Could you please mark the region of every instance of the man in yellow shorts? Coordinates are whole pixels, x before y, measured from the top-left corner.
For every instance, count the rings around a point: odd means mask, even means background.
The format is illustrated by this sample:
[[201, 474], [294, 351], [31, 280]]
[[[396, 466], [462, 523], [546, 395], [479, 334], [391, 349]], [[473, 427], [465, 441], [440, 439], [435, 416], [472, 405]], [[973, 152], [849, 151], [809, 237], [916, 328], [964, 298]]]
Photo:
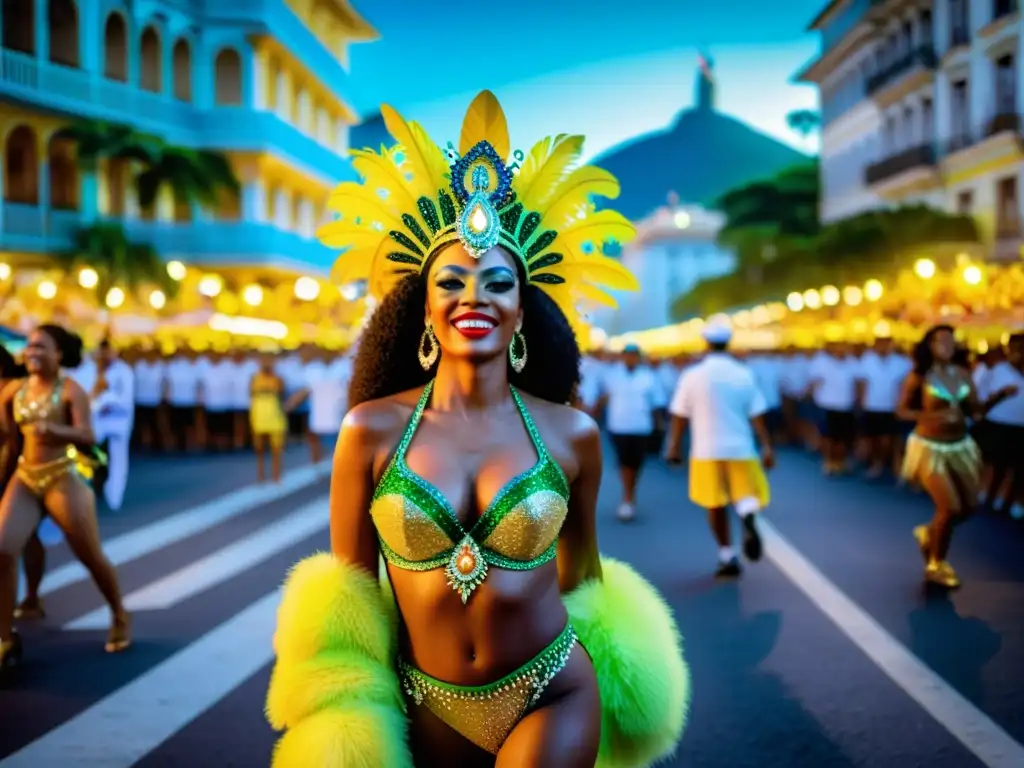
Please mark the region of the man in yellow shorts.
[[[672, 420], [666, 454], [669, 463], [680, 463], [680, 443], [688, 424], [691, 435], [689, 474], [689, 494], [691, 501], [708, 511], [709, 524], [719, 548], [717, 576], [733, 577], [741, 574], [741, 566], [731, 543], [731, 532], [727, 508], [732, 505], [742, 520], [744, 556], [753, 563], [762, 556], [762, 543], [756, 527], [756, 514], [768, 505], [770, 496], [765, 470], [774, 466], [774, 455], [763, 416], [768, 407], [750, 368], [726, 352], [733, 332], [726, 320], [711, 320], [704, 328], [703, 335], [709, 350], [702, 361], [688, 369], [680, 379], [670, 405]], [[760, 452], [756, 449], [755, 434], [761, 446]]]

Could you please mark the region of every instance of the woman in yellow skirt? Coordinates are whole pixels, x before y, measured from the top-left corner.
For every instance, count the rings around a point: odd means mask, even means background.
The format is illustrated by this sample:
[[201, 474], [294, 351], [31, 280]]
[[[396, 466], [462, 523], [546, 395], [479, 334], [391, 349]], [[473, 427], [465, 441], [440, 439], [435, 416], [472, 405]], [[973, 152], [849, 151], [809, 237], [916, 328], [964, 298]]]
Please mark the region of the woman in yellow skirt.
[[925, 563], [925, 580], [951, 590], [960, 585], [959, 577], [946, 559], [954, 528], [975, 509], [982, 486], [982, 459], [980, 450], [968, 432], [968, 418], [978, 421], [994, 406], [1017, 391], [1010, 386], [995, 393], [983, 403], [979, 401], [969, 372], [955, 343], [954, 328], [940, 324], [927, 332], [914, 350], [915, 367], [904, 383], [897, 414], [903, 419], [917, 423], [908, 440], [903, 463], [903, 478], [926, 490], [935, 505], [935, 512], [930, 524], [917, 526], [913, 532]]
[[266, 453], [270, 453], [272, 478], [274, 482], [280, 482], [283, 449], [287, 432], [287, 421], [282, 401], [284, 390], [284, 382], [275, 371], [273, 354], [266, 354], [261, 357], [260, 368], [253, 377], [250, 384], [251, 394], [250, 420], [254, 446], [257, 457], [257, 473], [259, 482], [264, 482], [266, 477], [265, 462]]

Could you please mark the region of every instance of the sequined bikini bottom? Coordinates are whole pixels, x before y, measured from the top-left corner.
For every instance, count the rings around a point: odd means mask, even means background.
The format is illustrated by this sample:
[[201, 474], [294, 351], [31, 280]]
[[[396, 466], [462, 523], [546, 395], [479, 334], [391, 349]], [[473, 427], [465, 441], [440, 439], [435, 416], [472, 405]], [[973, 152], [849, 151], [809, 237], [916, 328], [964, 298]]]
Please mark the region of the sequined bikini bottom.
[[549, 683], [565, 666], [577, 641], [577, 635], [568, 623], [557, 638], [532, 660], [510, 674], [493, 683], [482, 686], [463, 686], [446, 683], [428, 676], [400, 659], [399, 668], [404, 690], [414, 704], [426, 706], [429, 711], [474, 744], [492, 754], [497, 754], [508, 736], [516, 725], [536, 704]]
[[69, 446], [64, 456], [54, 460], [37, 464], [31, 464], [25, 461], [23, 457], [19, 457], [15, 475], [37, 499], [41, 500], [48, 490], [69, 473], [87, 482], [92, 479], [95, 468], [99, 462], [82, 454], [73, 446]]

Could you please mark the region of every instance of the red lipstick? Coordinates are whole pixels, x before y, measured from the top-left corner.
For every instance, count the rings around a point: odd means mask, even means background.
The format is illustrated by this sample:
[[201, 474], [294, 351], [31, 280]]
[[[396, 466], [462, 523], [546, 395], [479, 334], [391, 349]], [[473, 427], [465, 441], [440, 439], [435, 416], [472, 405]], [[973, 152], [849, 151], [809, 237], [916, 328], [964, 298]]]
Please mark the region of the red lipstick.
[[497, 326], [497, 320], [487, 315], [476, 312], [467, 312], [452, 319], [451, 324], [465, 337], [472, 340], [482, 339], [491, 333]]

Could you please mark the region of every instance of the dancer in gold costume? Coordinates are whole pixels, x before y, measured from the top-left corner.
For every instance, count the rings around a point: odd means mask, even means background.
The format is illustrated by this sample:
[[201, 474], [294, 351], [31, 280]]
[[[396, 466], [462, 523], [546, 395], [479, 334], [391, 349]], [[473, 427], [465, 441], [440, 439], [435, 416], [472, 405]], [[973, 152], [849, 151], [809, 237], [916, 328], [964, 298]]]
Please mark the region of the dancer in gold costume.
[[384, 106], [384, 120], [398, 144], [394, 150], [353, 152], [365, 184], [342, 183], [330, 200], [342, 217], [320, 230], [325, 244], [347, 249], [338, 262], [336, 280], [366, 279], [379, 303], [361, 339], [345, 421], [335, 453], [331, 498], [331, 552], [300, 562], [286, 583], [275, 642], [277, 657], [266, 708], [273, 726], [287, 731], [274, 753], [276, 767], [551, 766], [570, 768], [646, 766], [673, 750], [681, 735], [690, 690], [675, 620], [655, 589], [628, 566], [598, 555], [595, 512], [602, 467], [599, 431], [589, 417], [569, 406], [578, 383], [580, 355], [573, 328], [583, 329], [575, 304], [584, 298], [612, 302], [601, 288], [636, 289], [635, 279], [617, 262], [600, 254], [602, 243], [629, 239], [634, 228], [617, 212], [593, 208], [592, 196], [616, 197], [619, 184], [605, 170], [575, 164], [583, 148], [580, 135], [543, 139], [528, 154], [511, 150], [504, 112], [491, 92], [482, 92], [467, 111], [458, 148], [435, 146], [419, 126]]
[[[13, 478], [0, 499], [0, 675], [6, 675], [21, 660], [21, 641], [12, 627], [17, 587], [17, 561], [44, 514], [49, 514], [62, 530], [74, 552], [90, 572], [111, 608], [113, 619], [105, 650], [119, 653], [130, 645], [130, 621], [123, 605], [115, 571], [102, 551], [95, 512], [95, 498], [89, 483], [93, 466], [87, 455], [93, 441], [88, 395], [75, 382], [61, 374], [61, 367], [74, 368], [81, 362], [82, 342], [76, 335], [56, 325], [42, 325], [31, 334], [24, 354], [28, 377], [10, 382], [0, 393], [0, 439], [9, 440], [15, 430], [21, 431], [22, 447]], [[6, 412], [13, 415], [12, 421], [5, 417]]]
[[929, 330], [914, 349], [915, 367], [904, 384], [897, 413], [903, 419], [917, 423], [907, 442], [903, 466], [903, 478], [924, 488], [935, 505], [935, 512], [930, 524], [917, 526], [913, 533], [925, 562], [925, 577], [927, 581], [952, 590], [960, 585], [959, 577], [946, 559], [955, 526], [964, 521], [977, 505], [982, 486], [982, 454], [968, 431], [968, 419], [979, 420], [994, 406], [1017, 391], [1009, 387], [996, 393], [984, 403], [979, 402], [968, 370], [956, 345], [953, 327], [940, 325]]

